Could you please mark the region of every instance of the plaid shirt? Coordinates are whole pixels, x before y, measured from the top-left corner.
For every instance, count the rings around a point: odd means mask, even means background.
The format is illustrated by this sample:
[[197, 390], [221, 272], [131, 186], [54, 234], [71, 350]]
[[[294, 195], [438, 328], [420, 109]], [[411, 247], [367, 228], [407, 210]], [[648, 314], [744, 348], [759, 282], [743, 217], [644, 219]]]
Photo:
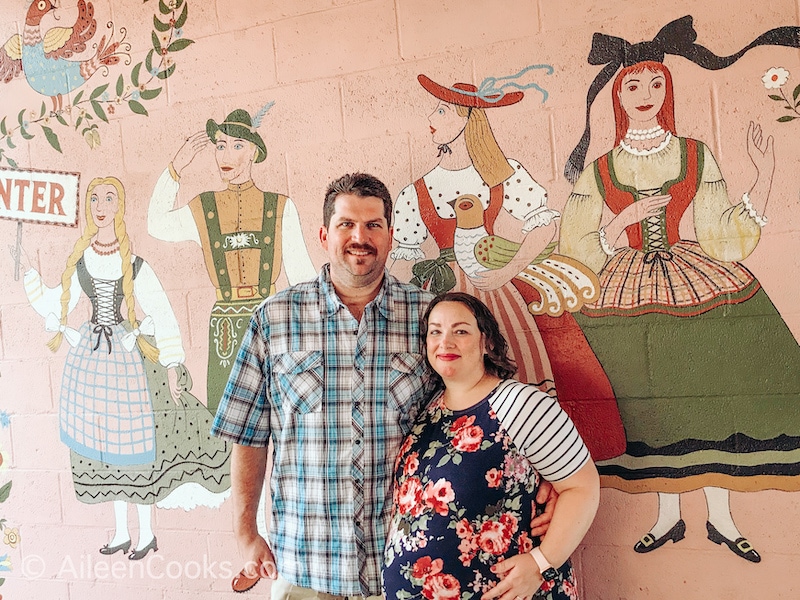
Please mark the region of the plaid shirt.
[[273, 441], [271, 545], [281, 576], [293, 584], [336, 595], [376, 595], [381, 593], [380, 567], [391, 510], [391, 483], [395, 458], [423, 399], [430, 380], [424, 360], [419, 320], [432, 296], [419, 288], [399, 282], [387, 272], [377, 297], [367, 305], [359, 323], [335, 294], [327, 264], [317, 279], [289, 287], [263, 303], [252, 316], [211, 432], [241, 445], [264, 446]]

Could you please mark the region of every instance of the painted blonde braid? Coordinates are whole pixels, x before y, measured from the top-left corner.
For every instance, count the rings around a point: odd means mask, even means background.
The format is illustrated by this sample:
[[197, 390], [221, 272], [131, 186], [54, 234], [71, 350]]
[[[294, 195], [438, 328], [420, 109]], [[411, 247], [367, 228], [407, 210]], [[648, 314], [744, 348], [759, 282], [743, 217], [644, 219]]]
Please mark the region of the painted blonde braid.
[[490, 187], [500, 184], [513, 174], [514, 170], [510, 165], [498, 144], [491, 128], [484, 109], [478, 108], [471, 109], [456, 104], [456, 110], [459, 115], [468, 118], [464, 133], [467, 150], [475, 168], [485, 183]]

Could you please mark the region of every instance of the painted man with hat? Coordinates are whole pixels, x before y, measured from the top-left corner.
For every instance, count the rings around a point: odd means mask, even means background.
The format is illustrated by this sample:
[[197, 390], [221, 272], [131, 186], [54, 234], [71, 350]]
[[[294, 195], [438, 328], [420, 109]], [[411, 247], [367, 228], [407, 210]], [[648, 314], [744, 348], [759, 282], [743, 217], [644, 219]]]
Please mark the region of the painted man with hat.
[[[202, 247], [209, 276], [218, 296], [209, 320], [209, 353], [207, 387], [207, 405], [212, 414], [216, 410], [252, 312], [261, 301], [275, 292], [275, 284], [283, 264], [290, 285], [316, 276], [304, 242], [297, 209], [287, 196], [258, 189], [252, 179], [252, 166], [265, 160], [267, 153], [266, 146], [257, 129], [271, 102], [252, 118], [244, 109], [233, 110], [220, 124], [209, 118], [205, 130], [188, 137], [155, 185], [148, 212], [148, 232], [158, 239], [171, 242], [194, 241]], [[226, 185], [225, 189], [200, 193], [185, 206], [175, 208], [181, 174], [199, 152], [209, 146], [213, 146], [220, 177]]]
[[[543, 391], [557, 397], [578, 428], [595, 460], [616, 456], [624, 450], [624, 434], [610, 383], [572, 315], [598, 292], [597, 280], [592, 272], [579, 262], [553, 253], [559, 213], [548, 207], [546, 191], [517, 160], [505, 157], [488, 122], [487, 112], [516, 104], [524, 98], [523, 89], [536, 88], [546, 98], [548, 93], [534, 83], [522, 83], [526, 73], [541, 69], [553, 71], [548, 65], [533, 65], [509, 77], [485, 79], [480, 86], [459, 82], [448, 88], [421, 74], [417, 78], [422, 87], [436, 99], [436, 106], [428, 118], [433, 143], [438, 147], [438, 163], [434, 168], [399, 193], [394, 206], [396, 248], [391, 258], [415, 261], [413, 282], [438, 294], [451, 290], [467, 292], [481, 299], [497, 317], [518, 368], [518, 380], [538, 384]], [[495, 221], [503, 215], [518, 223], [517, 242], [494, 235]], [[439, 248], [439, 257], [427, 259], [420, 247], [430, 234]]]

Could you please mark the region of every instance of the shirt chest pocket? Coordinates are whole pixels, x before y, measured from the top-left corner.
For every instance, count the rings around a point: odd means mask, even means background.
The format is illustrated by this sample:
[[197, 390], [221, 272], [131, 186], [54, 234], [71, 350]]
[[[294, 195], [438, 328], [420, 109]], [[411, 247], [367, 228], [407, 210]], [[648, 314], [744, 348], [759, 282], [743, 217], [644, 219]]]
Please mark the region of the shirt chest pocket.
[[389, 398], [391, 408], [405, 415], [409, 413], [411, 409], [417, 405], [421, 397], [426, 378], [426, 367], [423, 356], [417, 353], [398, 352], [391, 355], [391, 368], [389, 376]]
[[321, 351], [299, 351], [284, 353], [274, 356], [272, 369], [282, 403], [286, 410], [301, 414], [318, 413], [322, 411], [322, 401], [324, 389], [324, 371], [323, 356]]

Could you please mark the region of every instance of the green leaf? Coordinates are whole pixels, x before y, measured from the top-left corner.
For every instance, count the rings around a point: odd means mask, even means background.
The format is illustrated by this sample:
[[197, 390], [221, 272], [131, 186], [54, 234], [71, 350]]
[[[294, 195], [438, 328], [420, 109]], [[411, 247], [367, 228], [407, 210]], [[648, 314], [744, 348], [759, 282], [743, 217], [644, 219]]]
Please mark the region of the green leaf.
[[5, 582], [5, 578], [0, 578], [0, 586], [2, 586]]
[[10, 149], [15, 149], [16, 147], [16, 146], [13, 142], [11, 137], [10, 136], [6, 138], [6, 140], [7, 144]]
[[9, 165], [13, 168], [17, 168], [18, 165], [17, 164], [12, 158], [8, 157], [6, 157], [6, 159]]
[[186, 22], [188, 13], [188, 4], [184, 4], [183, 9], [180, 15], [176, 20], [175, 24], [175, 28], [182, 28]]
[[25, 109], [23, 109], [19, 112], [18, 117], [18, 122], [21, 128], [23, 125], [23, 116], [25, 112]]
[[84, 93], [84, 90], [81, 90], [76, 96], [74, 100], [73, 101], [73, 106], [77, 104], [78, 104]]
[[20, 129], [20, 133], [23, 138], [27, 140], [33, 139], [34, 135], [28, 133], [26, 129], [25, 128], [21, 126]]
[[39, 118], [43, 117], [46, 111], [46, 106], [45, 102], [42, 102]]
[[116, 83], [116, 95], [120, 97], [123, 93], [124, 87], [124, 80], [122, 74], [120, 74]]
[[12, 481], [10, 481], [4, 485], [0, 489], [0, 503], [5, 502], [8, 498], [10, 494], [12, 485]]
[[162, 80], [167, 78], [174, 73], [177, 64], [173, 64], [165, 70], [157, 73], [157, 77]]
[[799, 117], [788, 115], [787, 116], [783, 116], [777, 119], [778, 122], [788, 122], [798, 118]]
[[771, 94], [767, 97], [776, 101], [783, 101], [784, 99], [782, 96], [773, 94]]
[[800, 94], [800, 84], [799, 84], [794, 88], [793, 93], [793, 98], [796, 102]]
[[156, 53], [160, 55], [162, 51], [162, 47], [158, 36], [156, 32], [154, 30], [151, 37], [152, 39], [153, 48]]
[[139, 102], [135, 100], [131, 100], [127, 103], [131, 111], [137, 114], [140, 114], [148, 117], [148, 113], [144, 106]]
[[83, 116], [79, 116], [76, 121], [75, 126], [76, 131], [77, 129], [80, 125], [83, 122], [84, 118]]
[[162, 14], [169, 14], [173, 11], [169, 7], [164, 1], [165, 0], [159, 0], [159, 9]]
[[167, 23], [164, 23], [159, 20], [155, 14], [153, 17], [154, 25], [154, 29], [160, 32], [165, 32], [169, 30], [171, 26]]
[[142, 66], [142, 62], [138, 62], [133, 68], [131, 74], [131, 80], [134, 87], [139, 87], [139, 73]]
[[96, 115], [101, 119], [106, 122], [108, 122], [108, 119], [104, 110], [100, 102], [96, 101], [92, 101], [92, 107]]
[[7, 117], [3, 117], [2, 121], [0, 121], [0, 133], [2, 133], [2, 135], [7, 135], [7, 130], [5, 122]]
[[145, 63], [145, 67], [148, 72], [152, 71], [152, 58], [154, 54], [154, 49], [151, 49], [146, 56]]
[[106, 88], [107, 90], [109, 84], [104, 84], [94, 89], [96, 90], [92, 91], [89, 97], [89, 100], [93, 101], [106, 91]]
[[184, 38], [180, 38], [171, 43], [168, 48], [168, 52], [176, 52], [184, 49], [194, 42], [190, 39]]
[[56, 113], [56, 118], [59, 122], [60, 123], [65, 126], [68, 126], [68, 124], [66, 120], [63, 117], [61, 113]]
[[62, 152], [59, 140], [57, 136], [50, 127], [42, 126], [42, 129], [45, 135], [47, 140], [53, 148], [59, 152]]
[[141, 90], [140, 97], [145, 100], [151, 100], [157, 97], [160, 93], [162, 89], [161, 87], [158, 88]]

